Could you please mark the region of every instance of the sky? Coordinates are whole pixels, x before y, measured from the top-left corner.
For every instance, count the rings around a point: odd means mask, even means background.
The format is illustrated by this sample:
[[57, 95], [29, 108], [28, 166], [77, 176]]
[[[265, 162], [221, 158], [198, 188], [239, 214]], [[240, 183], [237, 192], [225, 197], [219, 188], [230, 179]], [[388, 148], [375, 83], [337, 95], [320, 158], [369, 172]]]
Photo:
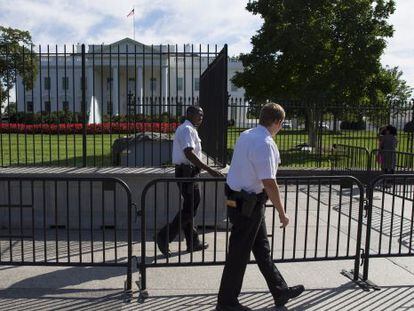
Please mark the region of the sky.
[[[250, 39], [261, 26], [262, 21], [258, 16], [254, 16], [245, 9], [247, 0], [113, 0], [69, 0], [0, 0], [0, 25], [26, 30], [30, 31], [34, 43], [44, 45], [57, 45], [81, 43], [90, 44], [112, 43], [127, 37], [133, 38], [133, 22], [135, 18], [135, 39], [145, 44], [197, 44], [216, 44], [220, 47], [227, 43], [229, 47], [229, 55], [236, 55], [249, 52], [251, 48]], [[396, 0], [397, 8], [390, 21], [394, 26], [395, 32], [393, 38], [388, 40], [388, 46], [382, 59], [383, 65], [398, 66], [403, 72], [403, 78], [414, 88], [414, 19], [411, 14], [414, 10], [414, 0]], [[134, 17], [126, 17], [134, 6]]]

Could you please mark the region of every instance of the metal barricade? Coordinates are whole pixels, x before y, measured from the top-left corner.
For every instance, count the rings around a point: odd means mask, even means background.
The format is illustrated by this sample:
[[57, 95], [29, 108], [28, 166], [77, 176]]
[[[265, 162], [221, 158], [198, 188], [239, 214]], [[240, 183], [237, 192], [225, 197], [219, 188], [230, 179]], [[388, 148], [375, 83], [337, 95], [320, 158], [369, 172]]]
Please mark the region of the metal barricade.
[[405, 257], [414, 255], [413, 233], [414, 215], [414, 203], [411, 192], [414, 181], [414, 174], [395, 174], [393, 175], [382, 175], [373, 180], [367, 189], [368, 207], [367, 230], [365, 245], [363, 280], [367, 282], [368, 278], [369, 264], [370, 258], [393, 257]]
[[128, 270], [124, 289], [130, 290], [132, 281], [132, 212], [131, 191], [124, 181], [116, 178], [62, 177], [0, 177], [0, 265], [62, 266], [103, 266], [124, 267]]
[[[140, 279], [138, 285], [140, 289], [139, 301], [144, 301], [147, 296], [147, 269], [156, 267], [221, 265], [225, 263], [231, 224], [227, 218], [224, 194], [224, 178], [165, 178], [154, 180], [147, 184], [142, 193], [141, 200], [141, 226], [140, 230], [141, 256], [139, 265]], [[343, 272], [356, 281], [359, 275], [363, 218], [364, 188], [356, 178], [349, 176], [296, 176], [294, 177], [278, 177], [278, 181], [286, 212], [290, 218], [290, 225], [284, 229], [278, 229], [277, 215], [274, 208], [266, 208], [267, 229], [269, 233], [271, 249], [271, 257], [274, 262], [292, 262], [342, 260], [355, 260], [354, 269], [350, 272]], [[197, 252], [184, 251], [183, 234], [179, 232], [177, 238], [170, 243], [172, 257], [164, 257], [157, 248], [157, 234], [160, 228], [171, 222], [178, 213], [180, 219], [183, 199], [178, 193], [185, 183], [199, 182], [200, 190], [200, 204], [194, 222], [202, 242], [209, 241], [210, 247]], [[256, 263], [253, 259], [248, 263]]]

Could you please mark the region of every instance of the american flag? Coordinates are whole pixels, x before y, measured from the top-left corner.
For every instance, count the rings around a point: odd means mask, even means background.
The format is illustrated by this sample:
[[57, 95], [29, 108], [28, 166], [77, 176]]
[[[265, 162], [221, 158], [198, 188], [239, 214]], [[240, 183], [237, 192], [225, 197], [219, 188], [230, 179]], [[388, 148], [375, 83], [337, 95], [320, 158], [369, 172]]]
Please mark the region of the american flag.
[[130, 15], [134, 15], [134, 9], [133, 9], [128, 13], [127, 17], [132, 16]]

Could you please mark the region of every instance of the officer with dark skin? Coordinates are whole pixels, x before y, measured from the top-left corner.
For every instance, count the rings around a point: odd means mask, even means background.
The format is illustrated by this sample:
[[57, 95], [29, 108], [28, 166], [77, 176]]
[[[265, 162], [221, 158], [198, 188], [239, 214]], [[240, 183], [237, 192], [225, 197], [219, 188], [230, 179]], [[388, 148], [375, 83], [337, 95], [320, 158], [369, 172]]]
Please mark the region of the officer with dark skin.
[[[224, 177], [222, 173], [210, 167], [201, 161], [202, 156], [201, 141], [198, 135], [197, 128], [203, 122], [203, 111], [201, 107], [195, 106], [189, 106], [186, 112], [186, 120], [176, 130], [173, 145], [173, 150], [172, 159], [175, 166], [175, 177], [195, 178], [199, 176], [201, 170], [206, 170], [212, 177]], [[198, 182], [178, 182], [179, 190], [183, 199], [183, 204], [181, 212], [178, 212], [172, 222], [164, 226], [157, 234], [156, 239], [158, 247], [164, 256], [170, 256], [169, 243], [173, 241], [178, 234], [180, 230], [184, 231], [188, 252], [199, 251], [208, 248], [208, 244], [201, 242], [196, 229], [193, 223], [193, 219], [196, 214], [200, 200], [200, 192]]]

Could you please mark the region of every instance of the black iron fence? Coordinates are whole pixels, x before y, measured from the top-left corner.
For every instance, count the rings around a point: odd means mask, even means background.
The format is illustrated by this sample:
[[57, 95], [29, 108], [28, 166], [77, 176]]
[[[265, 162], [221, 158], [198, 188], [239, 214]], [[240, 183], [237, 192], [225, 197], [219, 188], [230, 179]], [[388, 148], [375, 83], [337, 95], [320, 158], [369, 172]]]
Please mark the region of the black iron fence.
[[[201, 78], [223, 49], [217, 47], [186, 45], [144, 45], [127, 39], [110, 45], [44, 46], [16, 49], [6, 49], [5, 61], [15, 61], [5, 71], [6, 81], [0, 94], [0, 165], [119, 166], [158, 166], [171, 164], [171, 137], [189, 105], [200, 103]], [[394, 102], [346, 105], [321, 102], [301, 102], [283, 99], [282, 104], [286, 109], [287, 116], [281, 132], [275, 138], [282, 155], [282, 166], [291, 167], [328, 168], [333, 144], [354, 146], [372, 150], [378, 147], [378, 131], [381, 126], [392, 123], [398, 130], [398, 151], [412, 153], [414, 144], [413, 102]], [[220, 93], [220, 100], [205, 100], [210, 106], [205, 109], [217, 113], [219, 119], [209, 119], [200, 130], [205, 133], [206, 150], [215, 147], [210, 156], [218, 162], [229, 161], [236, 139], [242, 131], [257, 124], [260, 106], [240, 96], [244, 92], [227, 81], [243, 67], [240, 62], [224, 57], [222, 67], [214, 79], [217, 83], [210, 88], [207, 97], [215, 92]], [[230, 96], [227, 104], [226, 91]]]
[[[5, 74], [8, 78], [0, 94], [0, 166], [21, 165], [100, 166], [158, 166], [171, 164], [171, 137], [185, 113], [187, 107], [200, 102], [200, 79], [203, 73], [220, 53], [218, 46], [170, 45], [144, 45], [129, 39], [107, 45], [45, 46], [16, 49], [6, 48], [5, 61], [15, 60], [15, 64], [8, 65]], [[224, 148], [219, 154], [225, 154]]]
[[52, 177], [0, 177], [0, 265], [74, 266], [109, 266], [126, 267], [126, 276], [125, 289], [130, 290], [132, 283], [132, 211], [131, 192], [129, 188], [122, 180], [111, 178]]
[[[414, 102], [381, 102], [370, 104], [356, 103], [350, 106], [321, 102], [315, 103], [283, 100], [279, 102], [286, 108], [287, 116], [283, 124], [283, 129], [276, 136], [275, 140], [281, 153], [282, 161], [281, 166], [292, 167], [327, 168], [331, 166], [332, 146], [349, 146], [349, 148], [364, 148], [368, 150], [377, 149], [380, 127], [390, 124], [396, 127], [398, 140], [397, 151], [414, 153], [414, 125], [413, 120]], [[228, 114], [230, 127], [227, 132], [228, 140], [228, 146], [230, 153], [237, 139], [241, 132], [258, 124], [259, 111], [261, 106], [253, 103], [243, 98], [229, 98]], [[363, 158], [351, 160], [360, 162]], [[356, 153], [357, 157], [365, 157]]]
[[[286, 212], [289, 216], [291, 224], [283, 230], [279, 229], [278, 218], [273, 208], [267, 208], [266, 213], [271, 249], [271, 256], [274, 262], [292, 262], [355, 259], [352, 278], [358, 280], [362, 236], [364, 192], [363, 186], [357, 179], [347, 176], [327, 176], [325, 177], [282, 177], [278, 178]], [[170, 223], [177, 213], [181, 213], [182, 200], [178, 189], [184, 182], [194, 182], [194, 179], [158, 179], [151, 182], [144, 188], [141, 198], [141, 257], [139, 266], [141, 277], [139, 284], [140, 290], [140, 300], [145, 299], [147, 286], [147, 269], [156, 267], [183, 266], [223, 265], [226, 259], [230, 225], [228, 221], [224, 195], [224, 179], [198, 178], [201, 196], [195, 224], [198, 228], [201, 242], [209, 242], [210, 248], [197, 252], [185, 251], [186, 247], [182, 240], [183, 236], [180, 232], [178, 236], [170, 245], [172, 257], [166, 257], [158, 250], [156, 237], [160, 228]]]

